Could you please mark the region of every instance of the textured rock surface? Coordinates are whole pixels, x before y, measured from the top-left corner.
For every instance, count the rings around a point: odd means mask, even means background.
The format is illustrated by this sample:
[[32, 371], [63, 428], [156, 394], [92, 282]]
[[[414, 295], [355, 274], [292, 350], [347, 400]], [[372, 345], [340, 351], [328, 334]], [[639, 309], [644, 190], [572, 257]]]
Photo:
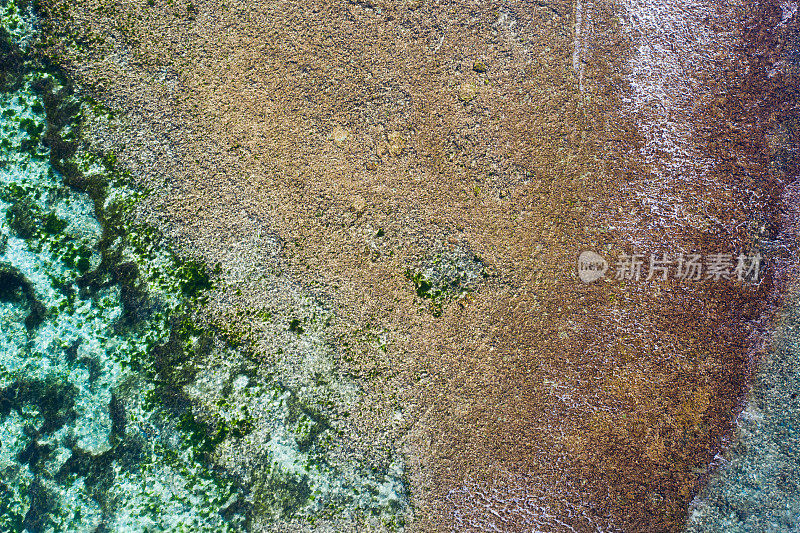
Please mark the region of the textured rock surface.
[[[572, 529], [675, 530], [684, 526], [689, 503], [730, 429], [754, 360], [766, 335], [769, 306], [781, 289], [794, 242], [780, 232], [782, 187], [797, 175], [796, 160], [772, 166], [769, 145], [777, 126], [793, 112], [786, 93], [790, 73], [779, 68], [780, 24], [794, 24], [776, 3], [715, 5], [703, 2], [257, 2], [86, 1], [66, 3], [42, 1], [44, 50], [121, 119], [91, 130], [94, 146], [114, 149], [120, 164], [161, 197], [143, 213], [179, 248], [222, 268], [220, 286], [210, 295], [213, 315], [233, 326], [258, 360], [291, 388], [315, 397], [313, 365], [334, 364], [366, 393], [339, 418], [359, 449], [401, 446], [407, 455], [417, 531]], [[761, 252], [769, 258], [765, 278], [759, 286], [729, 282], [613, 282], [584, 285], [577, 281], [573, 262], [584, 248], [614, 257], [623, 252]], [[447, 250], [470, 250], [491, 274], [463, 298], [448, 300], [433, 314], [413, 277], [428, 259]], [[331, 359], [301, 365], [315, 341], [331, 348]]]

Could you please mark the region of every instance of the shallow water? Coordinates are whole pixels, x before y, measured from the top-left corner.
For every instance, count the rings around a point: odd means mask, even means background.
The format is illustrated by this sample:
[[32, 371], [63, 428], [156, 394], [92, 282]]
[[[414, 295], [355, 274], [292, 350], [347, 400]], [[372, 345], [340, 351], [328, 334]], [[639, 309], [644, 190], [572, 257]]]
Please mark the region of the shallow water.
[[800, 530], [800, 398], [800, 305], [796, 301], [789, 309], [776, 337], [774, 350], [765, 356], [754, 382], [754, 388], [745, 408], [739, 417], [734, 446], [719, 461], [718, 470], [694, 503], [687, 530], [692, 532], [713, 531], [740, 532], [758, 531], [765, 532], [794, 531]]
[[[7, 3], [1, 18], [24, 58], [6, 69], [8, 87], [0, 95], [0, 404], [0, 531], [59, 531], [236, 530], [259, 521], [312, 523], [322, 515], [356, 522], [366, 516], [401, 529], [408, 508], [400, 460], [379, 466], [363, 456], [344, 462], [325, 452], [338, 446], [337, 427], [298, 393], [258, 371], [257, 365], [194, 321], [192, 313], [203, 306], [212, 283], [204, 266], [175, 257], [156, 230], [133, 222], [133, 210], [145, 193], [128, 187], [126, 176], [115, 169], [112, 155], [80, 153], [71, 159], [79, 164], [68, 179], [51, 164], [51, 147], [73, 139], [81, 115], [105, 116], [103, 110], [68, 93], [60, 76], [25, 60], [25, 45], [35, 30], [35, 19]], [[53, 132], [47, 117], [65, 113], [73, 116]], [[322, 351], [310, 337], [301, 344]], [[341, 383], [338, 390], [353, 393], [353, 386]], [[342, 402], [331, 392], [329, 403]]]
[[[14, 90], [0, 94], [2, 168], [0, 172], [0, 356], [0, 468], [4, 472], [0, 494], [0, 529], [7, 531], [93, 530], [101, 524], [113, 530], [154, 528], [165, 529], [180, 523], [187, 527], [224, 528], [226, 522], [218, 512], [232, 495], [232, 483], [216, 476], [193, 455], [187, 438], [177, 432], [168, 437], [145, 403], [154, 387], [132, 366], [167, 335], [169, 317], [181, 300], [168, 290], [159, 292], [158, 304], [143, 321], [125, 320], [120, 284], [107, 282], [96, 288], [87, 285], [83, 276], [100, 265], [102, 228], [95, 216], [93, 201], [88, 194], [64, 186], [63, 177], [50, 166], [49, 151], [41, 139], [47, 128], [43, 96], [33, 87], [44, 82], [60, 83], [58, 79], [41, 71], [24, 69], [24, 78]], [[169, 254], [151, 250], [154, 279], [160, 269], [171, 267]], [[108, 195], [108, 202], [134, 197], [132, 192], [120, 188]], [[106, 170], [99, 162], [86, 170], [101, 176]], [[13, 19], [13, 4], [7, 5], [5, 20]], [[127, 250], [130, 260], [144, 260], [133, 250]]]

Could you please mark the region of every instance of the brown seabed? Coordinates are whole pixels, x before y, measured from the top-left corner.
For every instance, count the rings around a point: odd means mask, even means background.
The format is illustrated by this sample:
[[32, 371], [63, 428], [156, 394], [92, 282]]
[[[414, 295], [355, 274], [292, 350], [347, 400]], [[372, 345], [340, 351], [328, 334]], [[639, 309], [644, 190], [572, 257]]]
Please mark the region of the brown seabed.
[[[369, 393], [363, 409], [352, 416], [366, 434], [390, 434], [408, 455], [415, 516], [413, 531], [573, 530], [680, 531], [691, 500], [730, 429], [790, 271], [794, 236], [776, 246], [787, 178], [797, 175], [796, 158], [776, 167], [775, 152], [797, 144], [796, 129], [782, 127], [794, 111], [793, 70], [774, 64], [797, 20], [784, 21], [777, 2], [754, 4], [563, 2], [193, 2], [193, 8], [159, 2], [44, 2], [46, 51], [98, 99], [126, 117], [123, 131], [98, 133], [97, 143], [115, 143], [121, 161], [145, 182], [169, 193], [154, 212], [179, 245], [232, 272], [242, 256], [230, 253], [234, 243], [252, 256], [259, 230], [279, 236], [288, 273], [338, 314], [333, 341], [343, 345], [368, 328], [381, 330], [389, 340], [385, 359], [340, 361]], [[583, 249], [615, 258], [621, 253], [763, 253], [767, 262], [761, 284], [718, 281], [615, 281], [581, 284], [574, 263]], [[479, 289], [434, 317], [404, 275], [407, 269], [436, 251], [458, 247], [477, 253], [493, 273]], [[257, 309], [265, 296], [245, 283], [236, 306]], [[402, 405], [403, 422], [395, 428], [385, 415]]]

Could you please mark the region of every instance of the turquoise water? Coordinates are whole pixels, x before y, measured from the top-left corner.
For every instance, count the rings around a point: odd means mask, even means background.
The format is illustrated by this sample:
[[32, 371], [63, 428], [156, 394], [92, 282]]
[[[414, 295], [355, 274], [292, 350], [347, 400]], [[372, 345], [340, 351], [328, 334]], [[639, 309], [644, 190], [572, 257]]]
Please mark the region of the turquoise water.
[[[0, 494], [0, 531], [93, 530], [102, 524], [113, 530], [168, 529], [174, 527], [223, 529], [241, 523], [242, 517], [225, 517], [219, 512], [233, 495], [233, 485], [195, 459], [188, 434], [169, 433], [155, 411], [147, 408], [147, 395], [156, 389], [137, 368], [153, 347], [166, 340], [170, 318], [185, 301], [176, 289], [179, 282], [162, 274], [179, 266], [170, 254], [147, 248], [145, 243], [116, 243], [115, 253], [127, 257], [129, 270], [152, 264], [147, 277], [163, 285], [144, 318], [131, 319], [122, 300], [123, 286], [106, 273], [99, 279], [92, 275], [100, 270], [103, 228], [95, 217], [95, 205], [88, 194], [66, 186], [62, 176], [52, 168], [44, 138], [48, 128], [43, 94], [57, 94], [62, 87], [58, 77], [19, 64], [10, 88], [0, 96], [0, 325], [0, 464], [3, 473]], [[105, 210], [119, 209], [137, 196], [120, 186], [108, 190]], [[107, 166], [86, 157], [84, 173], [108, 181]], [[13, 4], [7, 4], [4, 20], [13, 21]], [[63, 109], [75, 108], [77, 101], [61, 102]], [[67, 140], [72, 133], [67, 126], [59, 134]], [[21, 18], [14, 28], [31, 29]]]
[[[28, 58], [26, 45], [35, 35], [35, 16], [18, 12], [11, 2], [3, 4], [1, 18], [10, 50], [3, 59], [4, 84], [0, 96], [0, 469], [0, 531], [214, 531], [287, 527], [296, 531], [324, 522], [374, 523], [401, 530], [409, 509], [405, 492], [402, 461], [393, 453], [378, 462], [365, 457], [338, 459], [341, 429], [331, 415], [336, 410], [314, 403], [261, 370], [258, 364], [195, 320], [195, 311], [205, 305], [216, 276], [201, 264], [174, 256], [156, 230], [134, 222], [133, 211], [147, 193], [131, 188], [112, 155], [86, 152], [76, 132], [82, 116], [111, 120], [100, 107], [75, 97], [59, 74]], [[285, 347], [286, 357], [330, 357], [309, 324], [308, 331], [275, 333], [303, 338]], [[348, 404], [357, 387], [325, 375], [327, 404]]]
[[774, 349], [765, 356], [754, 383], [752, 394], [739, 420], [734, 445], [725, 456], [718, 470], [696, 501], [689, 521], [688, 530], [694, 532], [720, 531], [731, 532], [779, 532], [800, 531], [800, 302], [796, 301], [789, 309], [776, 337]]

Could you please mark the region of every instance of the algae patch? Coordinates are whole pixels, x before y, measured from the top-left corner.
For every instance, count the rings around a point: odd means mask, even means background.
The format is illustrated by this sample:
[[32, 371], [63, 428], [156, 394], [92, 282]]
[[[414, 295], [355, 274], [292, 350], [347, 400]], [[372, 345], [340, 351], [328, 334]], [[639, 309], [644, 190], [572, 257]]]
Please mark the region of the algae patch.
[[461, 248], [456, 248], [438, 253], [423, 259], [417, 267], [407, 269], [405, 274], [406, 278], [413, 283], [417, 296], [430, 302], [429, 309], [434, 316], [441, 316], [445, 305], [451, 301], [475, 290], [483, 280], [489, 277], [489, 273], [486, 267], [479, 257]]

